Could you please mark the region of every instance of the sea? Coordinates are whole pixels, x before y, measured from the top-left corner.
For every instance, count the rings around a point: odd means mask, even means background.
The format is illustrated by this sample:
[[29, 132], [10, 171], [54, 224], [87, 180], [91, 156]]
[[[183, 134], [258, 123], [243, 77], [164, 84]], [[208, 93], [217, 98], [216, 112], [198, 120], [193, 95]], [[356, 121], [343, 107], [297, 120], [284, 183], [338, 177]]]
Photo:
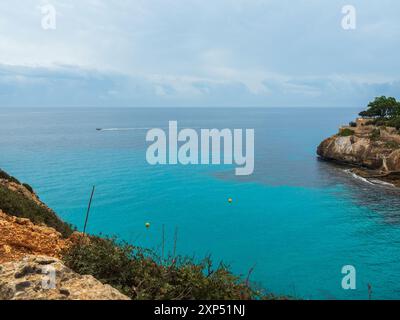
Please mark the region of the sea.
[[[250, 281], [271, 293], [305, 299], [400, 299], [400, 192], [394, 187], [371, 183], [349, 173], [348, 168], [319, 160], [315, 151], [321, 141], [338, 131], [338, 127], [354, 119], [360, 110], [352, 108], [116, 108], [0, 108], [0, 168], [33, 187], [41, 199], [63, 219], [82, 231], [91, 190], [95, 188], [88, 224], [88, 232], [117, 237], [132, 244], [152, 249], [161, 254], [161, 250], [200, 259], [210, 254], [216, 266], [222, 261], [231, 267], [232, 271], [245, 278], [252, 269]], [[235, 176], [235, 165], [150, 165], [146, 160], [146, 133], [153, 128], [168, 129], [168, 121], [178, 121], [178, 129], [255, 129], [255, 169], [251, 176]], [[344, 290], [342, 268], [349, 265], [356, 269], [356, 289]]]

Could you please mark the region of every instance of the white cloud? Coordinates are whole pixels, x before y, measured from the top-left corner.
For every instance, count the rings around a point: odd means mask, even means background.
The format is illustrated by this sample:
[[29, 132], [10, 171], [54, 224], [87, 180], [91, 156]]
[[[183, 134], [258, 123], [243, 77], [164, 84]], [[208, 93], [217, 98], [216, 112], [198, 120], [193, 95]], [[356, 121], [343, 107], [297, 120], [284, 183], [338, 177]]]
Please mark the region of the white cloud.
[[259, 84], [264, 89], [256, 93], [244, 82], [238, 80], [217, 80], [210, 78], [173, 75], [156, 75], [144, 77], [127, 75], [118, 73], [105, 73], [90, 69], [85, 69], [68, 66], [60, 66], [49, 68], [24, 67], [0, 65], [0, 106], [24, 106], [28, 107], [43, 106], [51, 107], [62, 106], [69, 106], [73, 107], [82, 106], [134, 106], [138, 107], [149, 106], [256, 106], [359, 106], [363, 105], [374, 96], [383, 94], [388, 95], [396, 95], [400, 89], [400, 81], [367, 82], [344, 75], [335, 75], [324, 77], [307, 77], [273, 76], [267, 77]]
[[[2, 81], [11, 81], [20, 89], [21, 83], [44, 81], [37, 75], [46, 70], [47, 77], [53, 77], [53, 82], [66, 81], [66, 74], [77, 72], [76, 78], [68, 81], [80, 82], [77, 78], [92, 79], [100, 88], [88, 85], [95, 92], [110, 87], [101, 96], [116, 98], [127, 104], [183, 104], [191, 105], [232, 103], [246, 105], [280, 104], [303, 105], [325, 99], [321, 103], [339, 103], [337, 87], [346, 90], [341, 84], [348, 83], [358, 92], [368, 88], [383, 88], [378, 84], [386, 84], [394, 90], [399, 79], [400, 61], [397, 57], [400, 47], [398, 40], [400, 25], [396, 12], [400, 9], [400, 4], [394, 0], [353, 1], [358, 13], [358, 28], [351, 32], [344, 32], [340, 26], [342, 1], [293, 0], [221, 0], [210, 3], [198, 0], [142, 0], [113, 2], [106, 0], [30, 0], [20, 1], [2, 0], [0, 4], [0, 65], [16, 66], [15, 73], [25, 65], [27, 74], [16, 74], [12, 81], [2, 75]], [[57, 31], [42, 31], [40, 5], [51, 2], [57, 9]], [[95, 93], [83, 95], [95, 103]], [[135, 95], [129, 92], [129, 85], [134, 85]], [[355, 100], [345, 94], [350, 103]]]

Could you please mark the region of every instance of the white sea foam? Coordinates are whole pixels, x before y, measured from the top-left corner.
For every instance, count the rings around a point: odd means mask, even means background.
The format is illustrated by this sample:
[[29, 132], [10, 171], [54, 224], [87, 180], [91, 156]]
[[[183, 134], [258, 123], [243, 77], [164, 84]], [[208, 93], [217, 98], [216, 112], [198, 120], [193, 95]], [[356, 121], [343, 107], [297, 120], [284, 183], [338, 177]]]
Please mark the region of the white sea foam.
[[352, 176], [352, 177], [356, 179], [364, 182], [371, 185], [374, 185], [374, 183], [373, 183], [367, 179], [356, 174], [349, 169], [348, 169], [344, 170], [344, 171]]
[[386, 186], [391, 187], [395, 187], [395, 185], [391, 183], [386, 182], [381, 180], [375, 179], [373, 179], [369, 180], [375, 184]]
[[396, 187], [395, 185], [378, 179], [367, 179], [356, 174], [349, 169], [346, 169], [345, 172], [349, 174], [354, 178], [358, 180], [362, 181], [371, 185], [378, 185], [388, 187]]

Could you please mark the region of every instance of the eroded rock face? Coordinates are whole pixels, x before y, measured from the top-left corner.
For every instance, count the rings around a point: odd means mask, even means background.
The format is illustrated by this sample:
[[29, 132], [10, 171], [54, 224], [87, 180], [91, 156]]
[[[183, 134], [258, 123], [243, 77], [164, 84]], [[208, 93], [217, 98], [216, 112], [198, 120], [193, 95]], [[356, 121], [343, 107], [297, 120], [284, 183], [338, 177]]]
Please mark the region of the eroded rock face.
[[386, 164], [389, 170], [394, 171], [400, 171], [400, 149], [398, 149], [394, 151], [387, 157]]
[[4, 186], [10, 190], [15, 192], [33, 201], [37, 204], [45, 207], [48, 208], [45, 204], [41, 202], [37, 195], [33, 192], [29, 191], [25, 186], [5, 179], [0, 179], [0, 184]]
[[4, 213], [0, 209], [0, 263], [8, 262], [14, 260], [18, 260], [27, 255], [44, 255], [58, 258], [63, 250], [67, 248], [71, 243], [71, 239], [63, 239], [60, 233], [54, 229], [44, 225], [40, 226], [34, 224], [28, 219], [11, 216]]
[[76, 273], [67, 267], [59, 260], [55, 258], [43, 256], [27, 256], [21, 260], [7, 263], [0, 265], [0, 300], [129, 300], [129, 298], [110, 286], [103, 284], [91, 276], [83, 276]]
[[374, 170], [380, 170], [383, 172], [396, 171], [400, 169], [399, 156], [396, 157], [397, 151], [387, 147], [384, 142], [378, 141], [374, 141], [368, 138], [363, 137], [351, 136], [344, 137], [338, 136], [333, 136], [323, 141], [319, 146], [317, 150], [318, 155], [329, 160], [335, 160], [341, 162], [364, 167]]
[[[335, 135], [323, 141], [319, 146], [317, 150], [317, 154], [324, 159], [352, 165], [358, 167], [352, 169], [353, 172], [368, 179], [371, 178], [382, 180], [400, 188], [400, 136], [398, 132], [395, 128], [385, 128], [369, 125], [367, 126], [349, 127], [345, 128], [354, 132], [353, 135], [347, 136]], [[343, 126], [340, 130], [344, 130]]]

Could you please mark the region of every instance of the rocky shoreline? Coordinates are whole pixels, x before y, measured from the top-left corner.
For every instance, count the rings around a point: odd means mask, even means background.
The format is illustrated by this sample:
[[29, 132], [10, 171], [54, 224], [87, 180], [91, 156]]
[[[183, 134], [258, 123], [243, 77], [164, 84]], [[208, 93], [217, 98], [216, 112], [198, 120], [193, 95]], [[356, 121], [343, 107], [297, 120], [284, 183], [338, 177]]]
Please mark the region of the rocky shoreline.
[[351, 172], [368, 180], [377, 180], [400, 188], [400, 136], [396, 128], [372, 125], [367, 119], [359, 118], [356, 122], [351, 125], [341, 127], [338, 133], [326, 139], [318, 146], [317, 151], [318, 156], [323, 160], [351, 166]]

